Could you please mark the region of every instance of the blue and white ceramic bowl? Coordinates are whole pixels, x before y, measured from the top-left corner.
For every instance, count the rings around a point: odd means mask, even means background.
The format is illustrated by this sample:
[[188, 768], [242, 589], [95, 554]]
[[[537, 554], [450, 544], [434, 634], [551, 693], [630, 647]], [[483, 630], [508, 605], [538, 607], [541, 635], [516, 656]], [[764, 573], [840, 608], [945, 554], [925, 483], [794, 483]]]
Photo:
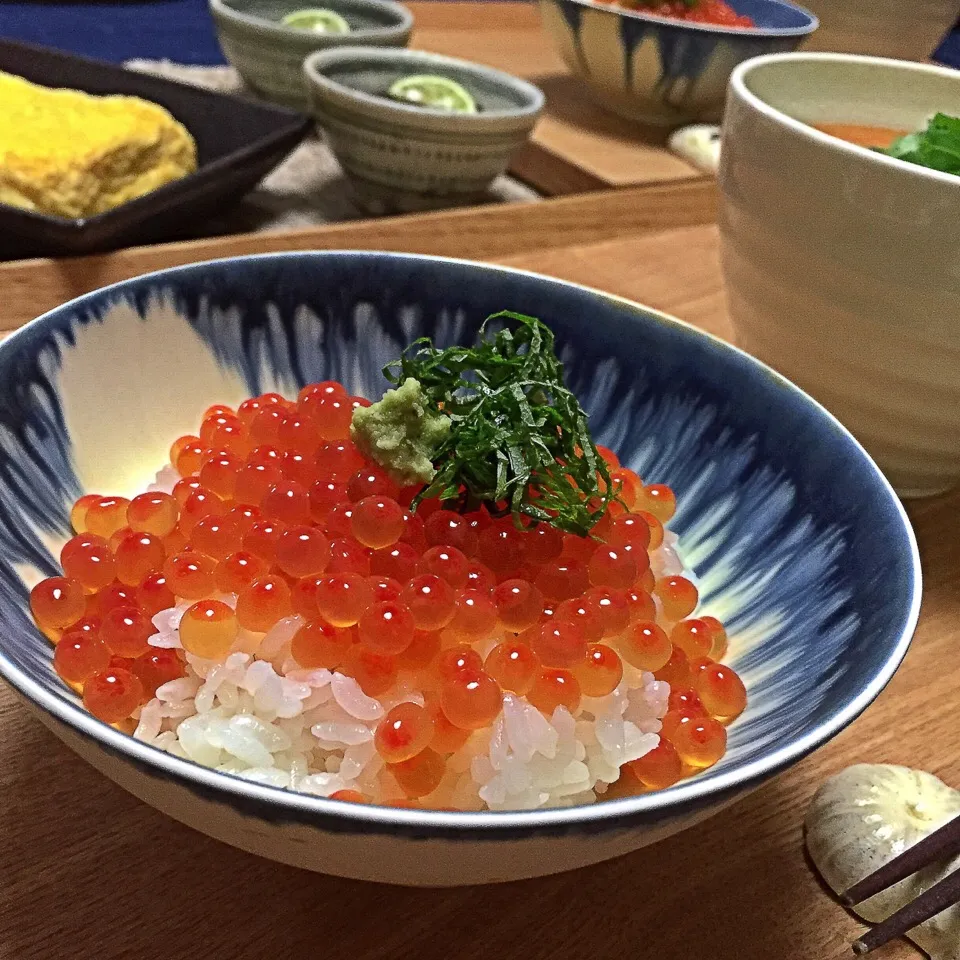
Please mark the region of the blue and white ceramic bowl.
[[815, 15], [786, 0], [728, 0], [738, 14], [750, 16], [757, 26], [753, 29], [725, 27], [680, 21], [590, 0], [539, 0], [543, 22], [569, 69], [583, 81], [598, 103], [623, 117], [655, 125], [672, 126], [694, 121], [715, 122], [721, 118], [728, 78], [738, 64], [761, 54], [790, 51], [819, 26]]
[[[166, 270], [94, 292], [49, 313], [4, 341], [0, 355], [0, 672], [58, 737], [118, 784], [187, 825], [249, 851], [297, 866], [352, 877], [407, 884], [448, 885], [507, 880], [565, 870], [626, 853], [710, 816], [824, 743], [856, 718], [882, 690], [906, 652], [918, 614], [920, 578], [915, 542], [903, 510], [881, 474], [852, 437], [829, 414], [786, 380], [732, 347], [656, 312], [591, 290], [527, 273], [466, 262], [395, 254], [332, 252], [247, 257]], [[454, 813], [357, 806], [263, 786], [192, 764], [122, 734], [87, 714], [51, 670], [51, 647], [30, 621], [28, 586], [55, 571], [57, 553], [68, 534], [68, 505], [85, 490], [133, 494], [151, 479], [174, 437], [194, 426], [207, 406], [269, 389], [291, 394], [307, 381], [339, 378], [354, 392], [378, 396], [384, 386], [380, 368], [418, 335], [431, 335], [441, 344], [471, 340], [481, 319], [503, 307], [539, 316], [556, 330], [570, 383], [591, 415], [596, 438], [644, 476], [673, 485], [681, 505], [674, 524], [683, 556], [699, 578], [706, 612], [721, 616], [730, 626], [732, 661], [748, 683], [750, 707], [731, 729], [728, 753], [715, 769], [666, 791], [582, 807], [513, 813]]]

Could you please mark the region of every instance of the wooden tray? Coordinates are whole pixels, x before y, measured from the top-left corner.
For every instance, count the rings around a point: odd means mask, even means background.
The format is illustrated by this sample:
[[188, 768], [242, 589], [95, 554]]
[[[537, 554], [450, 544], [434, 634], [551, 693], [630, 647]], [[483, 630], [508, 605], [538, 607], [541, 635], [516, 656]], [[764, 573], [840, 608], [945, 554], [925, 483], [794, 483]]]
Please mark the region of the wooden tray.
[[354, 222], [297, 230], [246, 234], [136, 248], [85, 258], [21, 260], [0, 264], [0, 294], [3, 298], [0, 332], [8, 332], [57, 305], [96, 288], [149, 271], [212, 258], [266, 252], [317, 249], [381, 249], [470, 258], [494, 258], [536, 250], [548, 250], [576, 243], [588, 243], [628, 234], [714, 221], [716, 204], [715, 185], [711, 179], [684, 183], [601, 192], [529, 203], [502, 204], [434, 213]]
[[[352, 960], [621, 960], [772, 960], [846, 960], [862, 927], [821, 887], [803, 857], [802, 819], [813, 792], [829, 774], [857, 761], [906, 763], [923, 767], [960, 786], [960, 743], [955, 716], [956, 680], [948, 669], [960, 641], [957, 607], [960, 596], [960, 493], [910, 506], [924, 563], [925, 595], [917, 636], [899, 672], [877, 702], [841, 736], [728, 810], [649, 849], [573, 873], [497, 887], [436, 891], [385, 888], [305, 873], [248, 855], [191, 831], [128, 795], [58, 743], [7, 687], [0, 687], [0, 956], [5, 960], [249, 960], [348, 957]], [[538, 235], [500, 239], [502, 219], [472, 222], [472, 250], [449, 218], [449, 241], [454, 250], [610, 290], [663, 309], [723, 337], [732, 335], [722, 296], [715, 226], [653, 221], [604, 241], [575, 231], [578, 219], [611, 215], [616, 206], [599, 194], [592, 215], [582, 199], [534, 206], [560, 212]], [[167, 247], [68, 264], [66, 276], [85, 289], [99, 277], [114, 279], [135, 263], [137, 270], [161, 267], [189, 251]], [[373, 234], [380, 246], [431, 246], [430, 229], [423, 220], [376, 224]], [[47, 301], [60, 296], [58, 265], [40, 261], [24, 268], [22, 294]], [[902, 942], [884, 949], [885, 960], [911, 960], [918, 953]], [[226, 240], [209, 254], [251, 250], [254, 238]], [[565, 244], [555, 242], [561, 221], [571, 230]]]
[[530, 143], [515, 158], [510, 172], [547, 195], [561, 195], [613, 188], [703, 180], [704, 175], [665, 148], [666, 132], [661, 128], [639, 126], [603, 110], [590, 99], [581, 83], [568, 73], [541, 25], [536, 7], [524, 3], [472, 2], [414, 2], [410, 4], [417, 20], [412, 44], [418, 48], [468, 58], [520, 76], [537, 84], [547, 96], [547, 107]]

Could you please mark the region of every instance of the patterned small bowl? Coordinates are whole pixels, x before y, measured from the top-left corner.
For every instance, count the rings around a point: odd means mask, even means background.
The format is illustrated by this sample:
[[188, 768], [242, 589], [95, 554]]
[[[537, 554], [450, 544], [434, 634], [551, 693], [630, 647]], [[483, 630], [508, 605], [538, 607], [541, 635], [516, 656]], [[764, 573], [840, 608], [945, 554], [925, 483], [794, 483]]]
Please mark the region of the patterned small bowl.
[[[404, 47], [408, 43], [413, 24], [413, 16], [404, 6], [391, 0], [326, 0], [313, 4], [307, 0], [209, 0], [209, 6], [224, 53], [249, 87], [266, 98], [285, 106], [306, 110], [307, 96], [302, 69], [304, 59], [314, 51], [358, 44], [389, 47]], [[350, 25], [351, 31], [345, 34], [317, 33], [284, 25], [280, 21], [288, 14], [311, 6], [322, 7], [340, 14]]]
[[[146, 802], [202, 832], [268, 858], [337, 875], [404, 884], [455, 885], [518, 879], [580, 867], [629, 852], [709, 817], [824, 743], [853, 721], [881, 691], [906, 653], [920, 605], [920, 573], [915, 541], [901, 505], [873, 463], [837, 421], [793, 385], [734, 347], [647, 308], [581, 287], [528, 273], [474, 263], [398, 254], [333, 252], [246, 257], [170, 269], [108, 287], [59, 307], [0, 344], [0, 672], [53, 732], [103, 773]], [[555, 329], [569, 384], [589, 412], [595, 436], [645, 477], [672, 484], [680, 501], [673, 527], [686, 564], [699, 580], [704, 612], [722, 617], [730, 629], [730, 660], [748, 684], [749, 707], [731, 728], [727, 754], [713, 769], [661, 792], [571, 808], [510, 812], [460, 813], [353, 805], [263, 785], [179, 759], [93, 719], [51, 669], [51, 646], [30, 621], [29, 584], [55, 571], [72, 499], [89, 490], [131, 494], [151, 479], [173, 438], [193, 428], [208, 405], [274, 389], [293, 396], [304, 382], [340, 378], [352, 392], [378, 397], [385, 385], [380, 369], [416, 337], [430, 335], [441, 345], [472, 341], [483, 317], [504, 307], [538, 316]]]
[[722, 114], [727, 83], [733, 69], [741, 62], [762, 54], [792, 50], [819, 25], [815, 15], [786, 0], [728, 0], [738, 14], [750, 16], [757, 26], [753, 30], [687, 22], [589, 0], [539, 0], [543, 22], [569, 69], [582, 80], [599, 104], [628, 119], [661, 126], [675, 126], [694, 121], [717, 122]]
[[[406, 212], [480, 201], [492, 181], [506, 170], [511, 154], [527, 140], [544, 105], [543, 93], [535, 86], [503, 72], [458, 59], [419, 51], [369, 48], [341, 48], [311, 55], [304, 64], [314, 114], [340, 164], [351, 181], [363, 206], [372, 213]], [[455, 113], [412, 106], [387, 99], [384, 95], [395, 79], [414, 74], [439, 74], [458, 82], [471, 93], [479, 106], [479, 113]]]

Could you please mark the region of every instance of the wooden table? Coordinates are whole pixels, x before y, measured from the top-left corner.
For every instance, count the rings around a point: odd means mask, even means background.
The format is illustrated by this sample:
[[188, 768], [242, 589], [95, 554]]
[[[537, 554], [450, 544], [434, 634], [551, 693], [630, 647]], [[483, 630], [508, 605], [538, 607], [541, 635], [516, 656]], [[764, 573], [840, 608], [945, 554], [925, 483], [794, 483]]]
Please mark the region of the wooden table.
[[150, 271], [213, 258], [268, 252], [320, 249], [379, 249], [478, 259], [500, 257], [588, 244], [631, 234], [656, 232], [669, 227], [709, 223], [715, 220], [716, 195], [713, 181], [702, 179], [697, 181], [613, 190], [527, 203], [493, 205], [276, 232], [246, 234], [128, 249], [109, 254], [80, 258], [18, 260], [0, 264], [0, 333], [14, 329], [55, 306], [98, 287]]
[[[801, 824], [810, 796], [826, 776], [857, 760], [916, 764], [960, 785], [960, 747], [951, 664], [960, 640], [960, 494], [911, 506], [925, 567], [925, 600], [915, 643], [893, 682], [867, 714], [833, 742], [730, 810], [654, 847], [580, 872], [497, 887], [440, 891], [393, 889], [313, 875], [252, 857], [190, 831], [127, 795], [67, 751], [3, 688], [0, 697], [0, 960], [315, 960], [331, 957], [359, 960], [522, 960], [615, 960], [622, 957], [664, 960], [830, 960], [850, 957], [849, 944], [862, 928], [821, 887], [803, 858]], [[664, 309], [723, 337], [731, 334], [721, 293], [716, 229], [708, 224], [632, 231], [612, 239], [556, 243], [557, 224], [539, 224], [547, 249], [497, 252], [496, 223], [473, 239], [486, 258], [593, 285]], [[907, 944], [896, 944], [883, 955], [890, 960], [915, 956]], [[40, 262], [34, 296], [49, 297], [41, 278], [55, 276]], [[377, 242], [389, 245], [391, 236], [381, 231]], [[100, 257], [100, 274], [111, 267]]]

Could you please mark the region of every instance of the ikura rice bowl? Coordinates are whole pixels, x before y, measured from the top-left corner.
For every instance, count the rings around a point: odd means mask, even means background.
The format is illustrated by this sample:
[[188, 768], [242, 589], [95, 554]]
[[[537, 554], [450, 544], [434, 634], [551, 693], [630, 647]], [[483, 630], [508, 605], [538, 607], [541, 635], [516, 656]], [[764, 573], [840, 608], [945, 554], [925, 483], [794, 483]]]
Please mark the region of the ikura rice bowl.
[[[718, 620], [697, 614], [698, 594], [667, 527], [676, 505], [669, 487], [645, 483], [604, 448], [594, 448], [603, 493], [585, 534], [544, 521], [511, 513], [500, 504], [430, 496], [430, 483], [398, 484], [396, 471], [360, 451], [369, 448], [351, 428], [355, 410], [371, 404], [329, 381], [304, 388], [295, 401], [271, 394], [207, 411], [197, 435], [177, 438], [154, 484], [136, 498], [90, 495], [80, 498], [70, 515], [77, 533], [61, 551], [64, 576], [41, 581], [30, 594], [34, 618], [54, 644], [53, 666], [95, 716], [170, 754], [259, 783], [353, 802], [463, 810], [510, 810], [568, 806], [666, 788], [715, 764], [726, 750], [726, 727], [747, 705], [743, 683], [723, 661], [727, 635]], [[530, 504], [550, 502], [530, 487]]]

